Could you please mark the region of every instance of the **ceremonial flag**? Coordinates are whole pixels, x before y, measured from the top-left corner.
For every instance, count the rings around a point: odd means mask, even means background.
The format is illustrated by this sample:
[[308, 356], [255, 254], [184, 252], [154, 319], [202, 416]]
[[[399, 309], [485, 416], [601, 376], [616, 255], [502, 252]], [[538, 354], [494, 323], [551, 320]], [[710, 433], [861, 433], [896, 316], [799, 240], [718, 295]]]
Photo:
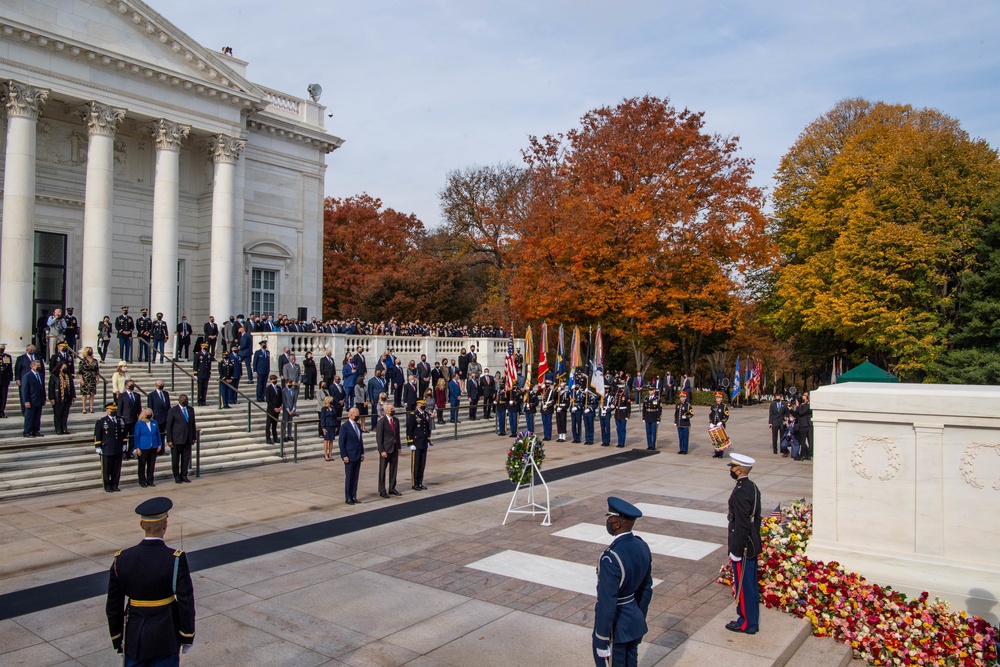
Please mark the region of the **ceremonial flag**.
[[556, 372], [557, 380], [561, 381], [565, 381], [567, 377], [565, 354], [564, 327], [560, 323], [558, 335], [557, 355]]
[[517, 382], [517, 374], [514, 350], [513, 325], [512, 323], [507, 349], [507, 354], [505, 358], [505, 367], [508, 383], [508, 388], [512, 388], [516, 386]]
[[752, 369], [752, 361], [748, 358], [747, 362], [746, 375], [744, 383], [744, 387], [745, 399], [749, 400], [750, 396], [750, 391], [752, 383], [753, 376]]
[[605, 391], [604, 372], [603, 346], [601, 325], [598, 325], [594, 345], [594, 353], [592, 361], [593, 367], [593, 372], [591, 381], [591, 385], [595, 392], [600, 395], [604, 395]]
[[531, 387], [531, 371], [533, 363], [533, 339], [531, 326], [529, 325], [526, 330], [525, 339], [525, 345], [526, 349], [524, 357], [526, 382], [525, 387]]
[[741, 389], [740, 366], [740, 358], [738, 357], [736, 362], [733, 385], [731, 392], [731, 401], [735, 401], [735, 399], [739, 397]]
[[579, 327], [575, 326], [572, 334], [571, 341], [570, 359], [569, 366], [570, 370], [568, 384], [569, 388], [572, 389], [575, 383], [575, 375], [577, 370], [580, 366], [581, 360], [581, 355], [579, 335]]
[[543, 381], [549, 369], [547, 359], [547, 347], [548, 343], [547, 338], [547, 324], [543, 321], [541, 328], [541, 340], [538, 367], [538, 380]]

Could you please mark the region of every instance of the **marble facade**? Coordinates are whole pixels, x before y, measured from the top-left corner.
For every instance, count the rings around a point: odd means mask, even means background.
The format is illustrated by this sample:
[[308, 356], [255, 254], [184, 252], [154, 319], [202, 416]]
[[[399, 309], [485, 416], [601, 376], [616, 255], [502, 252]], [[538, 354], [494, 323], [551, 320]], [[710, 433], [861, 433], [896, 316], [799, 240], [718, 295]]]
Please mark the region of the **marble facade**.
[[[101, 316], [115, 317], [123, 305], [163, 312], [172, 330], [182, 313], [198, 328], [212, 313], [218, 321], [252, 309], [252, 276], [266, 275], [274, 311], [292, 314], [306, 306], [310, 316], [320, 314], [322, 287], [321, 256], [326, 155], [343, 143], [325, 130], [323, 105], [260, 86], [246, 79], [247, 63], [200, 45], [140, 0], [1, 0], [0, 5], [0, 75], [4, 128], [0, 135], [3, 199], [0, 247], [0, 337], [11, 351], [22, 350], [31, 340], [34, 321], [53, 306], [75, 306], [84, 345], [93, 345]], [[59, 252], [37, 247], [38, 233], [62, 243], [64, 271], [60, 271]]]

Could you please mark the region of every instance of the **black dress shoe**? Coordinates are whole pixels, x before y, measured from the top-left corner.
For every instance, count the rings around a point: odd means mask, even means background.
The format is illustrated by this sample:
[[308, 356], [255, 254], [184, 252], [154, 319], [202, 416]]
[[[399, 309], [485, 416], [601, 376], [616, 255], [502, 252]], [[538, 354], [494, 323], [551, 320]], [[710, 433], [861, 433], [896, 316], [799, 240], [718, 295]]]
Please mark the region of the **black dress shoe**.
[[191, 483], [191, 481], [189, 477], [185, 476], [181, 480], [185, 483]]
[[155, 487], [155, 482], [154, 482], [151, 480], [147, 482], [147, 485], [150, 487]]
[[141, 487], [145, 488], [146, 486], [147, 488], [147, 483], [144, 481], [140, 481], [139, 483]]
[[419, 488], [421, 490], [427, 490], [427, 487], [423, 485], [420, 485]]
[[114, 492], [120, 492], [120, 488], [117, 486], [116, 485], [113, 489]]
[[414, 484], [411, 488], [414, 490], [421, 490], [422, 487], [415, 485]]
[[725, 627], [728, 630], [734, 632], [753, 635], [752, 634], [757, 634], [757, 630], [752, 631], [748, 631], [741, 629], [738, 621], [732, 621], [727, 623]]
[[345, 500], [346, 504], [350, 505], [354, 505], [355, 503], [355, 501], [351, 500]]
[[390, 490], [390, 495], [397, 496], [402, 496], [402, 494], [396, 490], [395, 489], [391, 491]]
[[180, 478], [175, 478], [175, 483], [179, 484], [183, 483], [183, 480]]
[[363, 501], [358, 500], [357, 498], [353, 498], [352, 501], [355, 504], [359, 504]]
[[390, 495], [386, 492], [380, 492], [380, 497], [384, 498], [388, 498], [389, 496]]

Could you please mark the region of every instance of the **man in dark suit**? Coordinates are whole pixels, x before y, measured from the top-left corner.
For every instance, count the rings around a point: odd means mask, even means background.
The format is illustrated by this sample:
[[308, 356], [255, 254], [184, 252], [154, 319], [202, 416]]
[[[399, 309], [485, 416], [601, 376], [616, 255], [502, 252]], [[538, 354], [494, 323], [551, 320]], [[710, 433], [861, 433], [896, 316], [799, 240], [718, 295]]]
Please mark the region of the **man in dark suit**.
[[492, 416], [492, 410], [494, 401], [496, 396], [497, 386], [494, 378], [490, 373], [487, 367], [479, 381], [479, 393], [480, 397], [483, 402], [484, 412], [484, 418], [489, 420]]
[[771, 434], [773, 454], [778, 454], [778, 445], [780, 440], [783, 435], [783, 425], [789, 413], [788, 403], [784, 400], [782, 396], [778, 396], [769, 407], [768, 424]]
[[365, 359], [363, 346], [359, 345], [354, 356], [352, 357], [352, 361], [357, 367], [359, 376], [362, 375], [368, 376], [368, 370]]
[[466, 392], [469, 404], [469, 418], [471, 422], [477, 420], [477, 415], [479, 399], [479, 380], [475, 374], [471, 374], [466, 381]]
[[394, 397], [394, 404], [398, 405], [402, 404], [402, 397], [403, 387], [405, 383], [404, 371], [400, 364], [396, 362], [392, 369], [392, 381]]
[[[21, 385], [21, 379], [23, 375], [31, 370], [32, 362], [38, 359], [39, 361], [42, 357], [37, 353], [34, 345], [29, 344], [24, 354], [18, 356], [15, 361], [13, 379], [19, 388]], [[44, 367], [40, 369], [41, 374], [41, 378], [44, 382]]]
[[290, 348], [286, 347], [283, 350], [282, 354], [279, 355], [278, 360], [278, 371], [277, 373], [279, 377], [283, 377], [283, 373], [285, 365], [289, 363], [290, 357]]
[[146, 407], [152, 410], [153, 414], [153, 419], [158, 425], [161, 437], [165, 439], [166, 422], [167, 416], [171, 406], [169, 393], [164, 390], [164, 380], [156, 380], [155, 389], [147, 395]]
[[281, 402], [282, 410], [281, 412], [284, 438], [287, 442], [292, 439], [292, 420], [296, 416], [297, 406], [297, 398], [298, 392], [293, 379], [287, 379], [284, 388], [281, 393]]
[[253, 372], [257, 376], [256, 394], [257, 401], [263, 401], [266, 383], [270, 374], [270, 359], [266, 341], [259, 342], [259, 349], [253, 354]]
[[171, 451], [171, 459], [173, 475], [176, 483], [189, 482], [188, 473], [190, 467], [192, 446], [196, 439], [196, 429], [195, 411], [189, 404], [187, 395], [181, 394], [178, 399], [178, 404], [168, 411], [165, 427], [166, 442]]
[[128, 445], [127, 450], [126, 458], [134, 458], [132, 442], [133, 438], [135, 423], [137, 422], [142, 409], [141, 398], [135, 390], [135, 381], [129, 380], [126, 384], [125, 390], [118, 395], [117, 400], [118, 416], [122, 421], [126, 429], [126, 441]]
[[328, 386], [328, 391], [333, 400], [333, 406], [335, 419], [337, 426], [334, 434], [338, 436], [343, 413], [346, 403], [346, 391], [341, 382], [339, 375], [335, 375], [333, 383]]
[[30, 369], [20, 379], [20, 399], [24, 412], [24, 420], [23, 437], [41, 437], [40, 428], [43, 407], [46, 400], [46, 388], [42, 378], [42, 362], [37, 359], [31, 363]]
[[209, 343], [202, 343], [200, 352], [195, 355], [194, 364], [194, 368], [196, 372], [198, 393], [197, 402], [199, 406], [206, 406], [208, 387], [211, 375], [212, 365], [211, 366], [212, 355], [209, 351], [210, 347]]
[[266, 443], [271, 444], [278, 442], [277, 424], [281, 417], [282, 403], [281, 388], [277, 385], [278, 376], [272, 373], [269, 377], [269, 382], [263, 392], [263, 399], [266, 405], [267, 416], [265, 427]]
[[336, 376], [336, 364], [333, 359], [331, 350], [327, 349], [324, 355], [320, 360], [319, 367], [319, 375], [326, 384], [328, 388], [333, 384], [334, 377]]
[[182, 350], [185, 361], [189, 359], [190, 355], [189, 351], [192, 332], [192, 327], [187, 321], [186, 316], [183, 316], [181, 322], [178, 324], [176, 332], [176, 343], [175, 358], [180, 359]]
[[252, 357], [254, 353], [252, 347], [253, 339], [251, 334], [243, 328], [237, 328], [237, 332], [239, 333], [237, 354], [242, 368], [245, 367], [248, 380], [253, 378]]
[[416, 366], [418, 385], [418, 393], [421, 398], [424, 396], [429, 384], [431, 375], [431, 368], [426, 359], [426, 355], [421, 355], [421, 360]]
[[172, 503], [168, 498], [158, 497], [145, 501], [136, 508], [145, 537], [138, 545], [117, 552], [110, 570], [106, 611], [113, 648], [124, 653], [124, 663], [131, 665], [177, 665], [182, 648], [193, 644], [195, 631], [195, 612], [193, 588], [186, 556], [183, 551], [168, 547], [163, 540]]
[[[405, 409], [408, 414], [414, 412], [418, 400], [421, 400], [421, 396], [418, 393], [418, 386], [416, 381], [416, 377], [411, 375], [403, 388], [402, 396]], [[444, 408], [441, 405], [439, 409]]]
[[123, 422], [118, 416], [115, 403], [107, 403], [106, 408], [106, 415], [95, 423], [94, 438], [95, 451], [101, 458], [102, 478], [105, 492], [112, 492], [119, 491], [119, 483], [124, 451], [127, 447], [126, 442], [127, 431]]
[[210, 316], [208, 321], [203, 328], [204, 340], [208, 345], [208, 350], [211, 357], [214, 358], [219, 334], [219, 328], [217, 323], [215, 323], [214, 316]]
[[339, 445], [339, 454], [345, 465], [345, 502], [350, 505], [358, 504], [357, 492], [361, 463], [364, 459], [364, 452], [361, 427], [359, 420], [359, 412], [357, 408], [352, 408], [348, 414], [348, 421], [340, 428]]
[[[394, 416], [394, 405], [386, 405], [385, 414], [379, 421], [376, 427], [377, 448], [380, 456], [379, 463], [379, 472], [378, 489], [380, 497], [387, 498], [391, 495], [401, 496], [396, 487], [399, 451], [401, 446], [400, 427], [398, 418]], [[389, 475], [388, 490], [385, 481], [387, 467]]]

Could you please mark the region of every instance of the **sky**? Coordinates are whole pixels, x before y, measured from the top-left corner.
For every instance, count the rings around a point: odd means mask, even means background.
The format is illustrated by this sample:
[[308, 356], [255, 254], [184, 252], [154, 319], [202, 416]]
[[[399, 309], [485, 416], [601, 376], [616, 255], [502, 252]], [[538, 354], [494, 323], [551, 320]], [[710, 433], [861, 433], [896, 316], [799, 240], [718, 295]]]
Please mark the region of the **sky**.
[[755, 161], [754, 184], [770, 192], [778, 162], [804, 128], [843, 99], [856, 97], [935, 108], [959, 120], [969, 135], [1000, 149], [1000, 2], [993, 0], [686, 1], [454, 0], [147, 0], [153, 8], [209, 49], [231, 46], [236, 57], [248, 61], [249, 80], [304, 98], [309, 83], [322, 84], [321, 104], [327, 105], [326, 131], [345, 140], [344, 146], [327, 156], [326, 195], [340, 198], [366, 192], [397, 211], [416, 214], [429, 228], [442, 224], [438, 195], [450, 170], [520, 160], [529, 137], [570, 131], [588, 110], [647, 95], [669, 98], [674, 107], [704, 112], [707, 131], [740, 138], [741, 155]]

